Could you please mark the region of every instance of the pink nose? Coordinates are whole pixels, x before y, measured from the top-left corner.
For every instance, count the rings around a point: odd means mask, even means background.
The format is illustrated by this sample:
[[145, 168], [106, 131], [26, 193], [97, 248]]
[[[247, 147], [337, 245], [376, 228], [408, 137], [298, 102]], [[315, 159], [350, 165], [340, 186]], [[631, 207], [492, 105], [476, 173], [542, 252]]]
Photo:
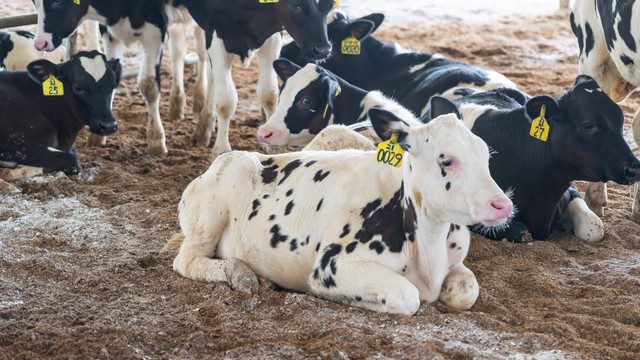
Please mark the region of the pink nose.
[[508, 198], [505, 197], [500, 199], [489, 202], [491, 207], [494, 211], [495, 217], [498, 219], [502, 219], [506, 218], [510, 216], [513, 209], [513, 205], [512, 201]]
[[38, 40], [34, 41], [34, 45], [37, 50], [42, 51], [49, 51], [53, 50], [53, 45], [51, 41], [45, 39], [43, 40]]
[[272, 140], [273, 140], [274, 131], [269, 129], [265, 127], [261, 127], [258, 131], [258, 136], [261, 142], [266, 145], [270, 145]]

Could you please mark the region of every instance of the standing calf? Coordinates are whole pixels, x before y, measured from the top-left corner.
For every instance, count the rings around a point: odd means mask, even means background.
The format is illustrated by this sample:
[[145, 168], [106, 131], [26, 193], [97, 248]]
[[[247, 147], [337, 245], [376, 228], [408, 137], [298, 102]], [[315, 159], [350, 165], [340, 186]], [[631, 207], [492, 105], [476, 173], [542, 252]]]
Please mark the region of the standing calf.
[[411, 314], [417, 311], [421, 300], [432, 302], [440, 298], [450, 306], [467, 309], [473, 305], [478, 295], [478, 286], [474, 276], [462, 263], [469, 247], [469, 234], [464, 225], [480, 222], [491, 226], [503, 224], [511, 215], [513, 205], [491, 178], [488, 169], [488, 147], [459, 121], [455, 107], [445, 99], [437, 98], [432, 103], [433, 111], [444, 115], [427, 125], [413, 128], [386, 110], [372, 109], [368, 113], [379, 137], [386, 140], [397, 134], [399, 146], [406, 150], [401, 168], [376, 163], [376, 152], [350, 150], [335, 152], [302, 152], [272, 156], [243, 152], [232, 152], [219, 157], [204, 174], [193, 181], [185, 190], [179, 206], [179, 218], [184, 240], [173, 265], [176, 271], [189, 278], [208, 281], [230, 281], [234, 287], [257, 283], [254, 275], [238, 264], [246, 264], [257, 273], [288, 289], [308, 291], [327, 299], [378, 311]]
[[[108, 135], [117, 131], [117, 123], [111, 111], [113, 93], [120, 80], [122, 70], [118, 59], [107, 61], [105, 56], [96, 51], [77, 53], [67, 62], [57, 65], [45, 60], [38, 60], [29, 64], [26, 71], [6, 72], [0, 73], [0, 111], [3, 115], [3, 119], [0, 123], [0, 161], [2, 165], [11, 167], [19, 164], [44, 168], [51, 171], [63, 171], [67, 174], [76, 174], [82, 169], [73, 144], [80, 130], [87, 125], [92, 133], [100, 135]], [[58, 80], [59, 84], [51, 85], [52, 76]]]

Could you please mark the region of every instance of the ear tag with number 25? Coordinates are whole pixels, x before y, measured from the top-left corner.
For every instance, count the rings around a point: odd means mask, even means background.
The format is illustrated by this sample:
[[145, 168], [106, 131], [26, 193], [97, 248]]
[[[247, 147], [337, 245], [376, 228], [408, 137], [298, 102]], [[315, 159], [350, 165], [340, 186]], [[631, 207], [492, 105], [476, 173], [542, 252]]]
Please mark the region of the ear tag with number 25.
[[404, 151], [397, 142], [398, 137], [398, 133], [394, 132], [389, 140], [383, 142], [378, 145], [378, 149], [376, 155], [376, 160], [377, 162], [392, 166], [399, 168], [401, 167], [404, 154]]
[[542, 104], [540, 112], [540, 116], [532, 121], [532, 123], [530, 131], [530, 135], [533, 137], [546, 142], [547, 140], [550, 129], [550, 126], [548, 122], [545, 118], [546, 106]]
[[59, 80], [52, 74], [50, 74], [49, 78], [43, 82], [43, 92], [44, 96], [64, 96], [64, 88], [63, 83]]

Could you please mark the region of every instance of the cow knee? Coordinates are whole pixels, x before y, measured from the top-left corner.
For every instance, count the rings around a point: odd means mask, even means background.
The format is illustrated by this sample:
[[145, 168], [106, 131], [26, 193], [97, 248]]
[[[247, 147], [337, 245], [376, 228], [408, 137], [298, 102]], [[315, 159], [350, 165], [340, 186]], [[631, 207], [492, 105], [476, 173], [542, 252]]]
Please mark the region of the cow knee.
[[159, 92], [156, 80], [154, 77], [147, 77], [141, 80], [140, 80], [138, 84], [141, 92], [149, 104], [150, 103], [156, 101], [159, 97]]
[[568, 205], [566, 211], [570, 217], [572, 222], [574, 235], [579, 238], [586, 241], [595, 242], [602, 240], [604, 236], [604, 228], [603, 223], [599, 216], [589, 209], [589, 208], [584, 200], [580, 198], [574, 198]]
[[439, 296], [439, 300], [449, 307], [464, 310], [469, 310], [475, 303], [479, 294], [479, 286], [475, 276], [471, 271], [462, 264], [457, 265], [459, 266], [454, 267], [444, 280]]
[[379, 299], [382, 303], [387, 305], [387, 312], [409, 315], [415, 314], [418, 310], [420, 306], [420, 295], [418, 289], [414, 287], [412, 288], [408, 288], [403, 291], [400, 291], [387, 294], [386, 299]]
[[14, 194], [19, 193], [22, 191], [21, 190], [9, 183], [5, 181], [0, 179], [0, 194]]
[[228, 281], [232, 288], [234, 290], [249, 294], [256, 293], [258, 289], [259, 282], [257, 277], [253, 270], [247, 265], [239, 259], [230, 258], [225, 260], [225, 266], [224, 270]]

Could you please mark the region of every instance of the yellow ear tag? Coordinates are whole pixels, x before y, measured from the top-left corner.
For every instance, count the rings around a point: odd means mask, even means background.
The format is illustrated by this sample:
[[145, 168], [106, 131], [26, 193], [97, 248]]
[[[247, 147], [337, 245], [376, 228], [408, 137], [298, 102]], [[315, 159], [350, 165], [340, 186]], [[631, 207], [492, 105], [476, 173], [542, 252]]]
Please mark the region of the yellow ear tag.
[[64, 87], [62, 82], [55, 78], [54, 74], [50, 74], [49, 78], [43, 82], [43, 92], [44, 96], [64, 96]]
[[339, 5], [339, 0], [334, 0], [334, 3], [333, 8], [337, 8]]
[[532, 121], [532, 123], [530, 131], [530, 135], [533, 137], [546, 142], [550, 130], [550, 126], [548, 122], [545, 118], [546, 106], [542, 105], [541, 109], [540, 116]]
[[[328, 112], [329, 103], [327, 102], [323, 115], [323, 119], [326, 118], [327, 110]], [[336, 96], [338, 96], [341, 92], [341, 88], [340, 88], [336, 89], [335, 97]]]
[[398, 136], [397, 132], [394, 132], [389, 140], [383, 142], [378, 145], [378, 149], [376, 155], [376, 160], [377, 162], [385, 164], [399, 168], [401, 167], [404, 154], [404, 150], [399, 146], [397, 142]]
[[80, 0], [73, 0], [73, 1], [76, 5], [80, 5]]
[[341, 48], [341, 50], [342, 54], [353, 55], [359, 55], [361, 50], [360, 41], [356, 39], [353, 34], [350, 37], [346, 38], [342, 41]]
[[265, 4], [272, 3], [277, 3], [280, 1], [278, 0], [259, 0], [260, 3], [267, 3]]

